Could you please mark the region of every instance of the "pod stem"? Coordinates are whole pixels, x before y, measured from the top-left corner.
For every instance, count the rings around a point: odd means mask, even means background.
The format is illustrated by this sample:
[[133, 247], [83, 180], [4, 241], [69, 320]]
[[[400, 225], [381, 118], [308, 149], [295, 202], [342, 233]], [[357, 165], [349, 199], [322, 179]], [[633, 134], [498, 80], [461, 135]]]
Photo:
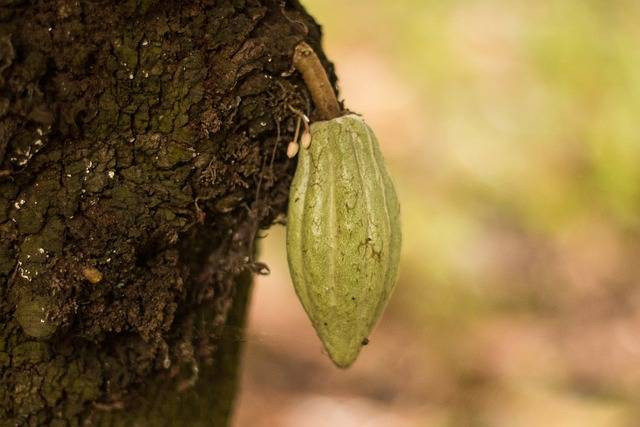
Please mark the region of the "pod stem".
[[315, 106], [323, 119], [328, 120], [341, 116], [341, 110], [335, 94], [326, 72], [315, 52], [307, 43], [303, 41], [296, 46], [293, 57], [293, 66], [301, 73], [306, 85], [309, 90]]

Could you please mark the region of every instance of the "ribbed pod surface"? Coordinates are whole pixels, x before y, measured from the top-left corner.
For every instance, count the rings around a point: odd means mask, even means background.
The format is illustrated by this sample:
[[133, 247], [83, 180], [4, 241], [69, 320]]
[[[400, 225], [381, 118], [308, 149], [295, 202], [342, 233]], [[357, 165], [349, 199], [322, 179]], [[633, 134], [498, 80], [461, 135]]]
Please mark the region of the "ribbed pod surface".
[[349, 367], [357, 357], [362, 346], [385, 307], [395, 283], [401, 243], [401, 236], [398, 200], [390, 177], [386, 170], [376, 137], [360, 116], [348, 115], [338, 118], [311, 124], [311, 146], [300, 152], [296, 171], [290, 192], [287, 231], [287, 251], [290, 270], [295, 290], [316, 331], [333, 361], [340, 367]]

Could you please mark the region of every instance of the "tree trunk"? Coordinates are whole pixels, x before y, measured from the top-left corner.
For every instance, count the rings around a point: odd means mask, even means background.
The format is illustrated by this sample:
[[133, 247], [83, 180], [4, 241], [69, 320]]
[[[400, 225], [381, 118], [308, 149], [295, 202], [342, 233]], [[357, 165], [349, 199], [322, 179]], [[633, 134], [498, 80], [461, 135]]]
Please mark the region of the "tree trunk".
[[[266, 269], [254, 260], [256, 231], [282, 219], [295, 162], [288, 159], [285, 152], [299, 119], [293, 111], [311, 112], [308, 94], [299, 74], [290, 72], [292, 51], [304, 39], [319, 52], [320, 29], [296, 1], [260, 0], [179, 1], [140, 0], [116, 1], [63, 0], [51, 1], [0, 0], [0, 426], [134, 425], [215, 426], [227, 424], [233, 400], [244, 316], [252, 274]], [[331, 65], [321, 56], [334, 84]]]

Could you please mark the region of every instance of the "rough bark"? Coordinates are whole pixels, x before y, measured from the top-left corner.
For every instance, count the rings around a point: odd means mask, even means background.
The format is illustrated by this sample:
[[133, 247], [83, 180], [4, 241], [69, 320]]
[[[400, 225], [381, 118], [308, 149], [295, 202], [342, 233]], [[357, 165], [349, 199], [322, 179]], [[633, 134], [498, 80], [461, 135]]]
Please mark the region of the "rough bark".
[[[297, 121], [292, 109], [309, 112], [308, 95], [299, 74], [289, 72], [294, 46], [304, 39], [319, 52], [319, 28], [296, 1], [259, 0], [153, 1], [0, 0], [0, 421], [0, 426], [29, 425], [224, 425], [229, 416], [235, 384], [241, 328], [251, 274], [265, 269], [253, 260], [256, 231], [280, 219], [285, 210], [294, 163], [285, 154]], [[331, 65], [322, 57], [334, 83]]]

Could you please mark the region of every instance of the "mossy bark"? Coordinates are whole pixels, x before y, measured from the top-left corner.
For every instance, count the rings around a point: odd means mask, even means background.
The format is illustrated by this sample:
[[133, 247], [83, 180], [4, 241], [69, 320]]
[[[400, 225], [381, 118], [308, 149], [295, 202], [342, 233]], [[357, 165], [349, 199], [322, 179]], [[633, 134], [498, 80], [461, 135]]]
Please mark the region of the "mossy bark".
[[[319, 52], [320, 29], [296, 1], [262, 0], [157, 1], [0, 0], [0, 426], [75, 425], [226, 425], [233, 399], [243, 318], [252, 273], [265, 269], [253, 259], [257, 231], [283, 218], [295, 160], [287, 159], [286, 148], [297, 124], [293, 109], [310, 113], [308, 95], [300, 76], [290, 72], [293, 48], [304, 39]], [[322, 58], [335, 84], [331, 65]]]

